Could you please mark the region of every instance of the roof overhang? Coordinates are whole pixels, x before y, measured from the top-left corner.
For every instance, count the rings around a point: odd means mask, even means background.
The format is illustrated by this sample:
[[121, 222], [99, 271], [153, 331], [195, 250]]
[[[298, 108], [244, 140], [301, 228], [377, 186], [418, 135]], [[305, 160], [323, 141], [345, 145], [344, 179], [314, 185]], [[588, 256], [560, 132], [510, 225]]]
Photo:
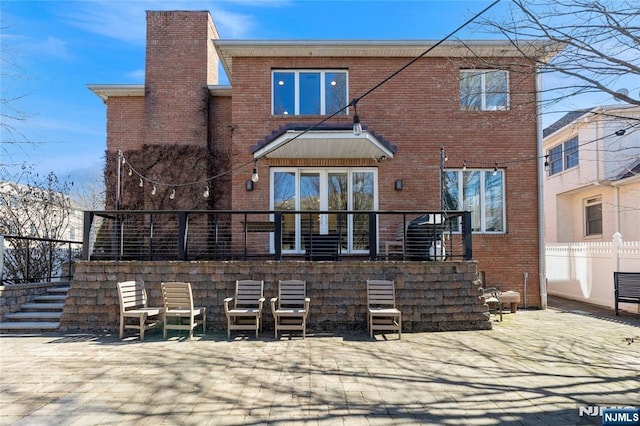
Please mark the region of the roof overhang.
[[106, 102], [109, 97], [137, 96], [143, 97], [145, 94], [145, 88], [144, 84], [94, 84], [88, 84], [87, 88], [97, 95], [105, 102]]
[[226, 73], [231, 80], [232, 74], [233, 57], [398, 57], [417, 57], [433, 46], [428, 55], [432, 57], [465, 57], [474, 58], [529, 57], [541, 62], [547, 62], [564, 48], [566, 44], [537, 40], [520, 40], [516, 42], [505, 40], [448, 40], [436, 46], [439, 41], [433, 40], [297, 40], [227, 40], [213, 39], [213, 43], [221, 60]]
[[309, 131], [299, 130], [286, 130], [273, 139], [253, 147], [252, 149], [255, 161], [261, 158], [294, 158], [349, 159], [374, 159], [378, 161], [393, 157], [396, 150], [395, 146], [377, 137], [372, 133], [365, 130], [359, 135], [355, 135], [351, 129], [342, 129], [340, 130], [313, 130]]

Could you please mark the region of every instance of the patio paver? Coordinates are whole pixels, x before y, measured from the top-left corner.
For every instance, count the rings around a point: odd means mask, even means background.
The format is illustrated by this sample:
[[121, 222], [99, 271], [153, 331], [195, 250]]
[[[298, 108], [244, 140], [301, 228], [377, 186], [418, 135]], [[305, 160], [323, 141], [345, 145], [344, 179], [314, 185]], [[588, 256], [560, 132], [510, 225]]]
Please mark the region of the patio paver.
[[504, 321], [485, 331], [425, 333], [404, 333], [401, 341], [377, 333], [375, 341], [368, 340], [367, 331], [339, 334], [313, 334], [313, 323], [304, 341], [296, 335], [275, 341], [266, 329], [257, 340], [247, 333], [227, 339], [225, 330], [212, 331], [189, 342], [186, 333], [163, 340], [161, 330], [147, 333], [142, 343], [133, 334], [121, 341], [114, 335], [0, 335], [0, 425], [175, 424], [239, 425], [244, 424], [317, 424], [321, 425], [458, 424], [484, 425], [499, 424], [600, 424], [600, 418], [579, 416], [580, 406], [639, 406], [640, 394], [640, 315], [627, 314], [615, 318], [612, 311], [551, 297], [548, 310], [520, 310], [515, 314], [504, 314]]

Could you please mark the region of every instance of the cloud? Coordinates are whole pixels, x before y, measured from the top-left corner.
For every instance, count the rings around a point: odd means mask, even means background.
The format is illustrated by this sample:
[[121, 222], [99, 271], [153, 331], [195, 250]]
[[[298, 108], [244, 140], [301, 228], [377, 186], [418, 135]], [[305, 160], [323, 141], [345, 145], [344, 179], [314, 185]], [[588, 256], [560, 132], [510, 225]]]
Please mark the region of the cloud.
[[289, 3], [288, 1], [225, 1], [221, 2], [205, 1], [200, 2], [186, 1], [155, 1], [149, 0], [127, 1], [110, 1], [96, 0], [79, 3], [79, 7], [72, 12], [64, 12], [62, 16], [69, 24], [89, 32], [96, 33], [111, 38], [142, 45], [145, 43], [146, 31], [146, 10], [209, 10], [216, 26], [222, 38], [243, 38], [250, 37], [252, 32], [257, 26], [253, 15], [231, 11], [234, 7], [244, 7], [251, 6], [253, 11], [258, 8], [281, 7]]

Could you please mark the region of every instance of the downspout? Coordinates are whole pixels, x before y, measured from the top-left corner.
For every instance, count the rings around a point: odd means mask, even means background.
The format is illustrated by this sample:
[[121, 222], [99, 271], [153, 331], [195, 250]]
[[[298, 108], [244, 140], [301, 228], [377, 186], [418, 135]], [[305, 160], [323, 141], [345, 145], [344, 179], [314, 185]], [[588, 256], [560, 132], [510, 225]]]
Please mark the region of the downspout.
[[543, 161], [544, 157], [543, 146], [542, 117], [541, 109], [542, 99], [542, 76], [539, 70], [536, 68], [536, 98], [537, 152], [538, 188], [538, 218], [539, 240], [539, 280], [541, 307], [543, 309], [547, 309], [546, 265], [545, 254], [545, 230], [544, 207], [544, 198], [543, 183], [545, 178], [544, 173]]

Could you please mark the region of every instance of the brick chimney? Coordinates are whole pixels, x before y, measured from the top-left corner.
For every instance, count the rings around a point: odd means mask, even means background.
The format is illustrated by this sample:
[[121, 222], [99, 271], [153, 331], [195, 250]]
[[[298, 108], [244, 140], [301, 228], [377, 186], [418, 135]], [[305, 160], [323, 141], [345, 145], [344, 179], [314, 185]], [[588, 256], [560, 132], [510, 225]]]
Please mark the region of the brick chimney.
[[212, 40], [218, 38], [218, 34], [208, 11], [147, 11], [147, 32], [145, 78], [145, 143], [152, 145], [165, 145], [169, 144], [207, 146], [207, 116], [209, 95], [207, 85], [218, 84], [218, 58]]

